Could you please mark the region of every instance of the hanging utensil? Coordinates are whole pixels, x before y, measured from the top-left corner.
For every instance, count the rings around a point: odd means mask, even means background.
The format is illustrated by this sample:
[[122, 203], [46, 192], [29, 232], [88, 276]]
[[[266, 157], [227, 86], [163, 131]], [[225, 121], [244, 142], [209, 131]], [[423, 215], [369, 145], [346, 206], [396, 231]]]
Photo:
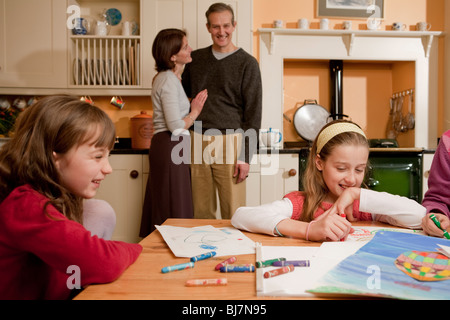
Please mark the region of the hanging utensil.
[[409, 93], [409, 111], [405, 118], [406, 118], [406, 125], [409, 130], [413, 130], [415, 127], [415, 117], [413, 113], [412, 112], [413, 100], [414, 102], [413, 96], [414, 92], [412, 89]]
[[394, 128], [394, 105], [395, 101], [394, 98], [390, 98], [390, 110], [389, 117], [386, 129], [386, 138], [389, 139], [396, 139], [398, 134]]

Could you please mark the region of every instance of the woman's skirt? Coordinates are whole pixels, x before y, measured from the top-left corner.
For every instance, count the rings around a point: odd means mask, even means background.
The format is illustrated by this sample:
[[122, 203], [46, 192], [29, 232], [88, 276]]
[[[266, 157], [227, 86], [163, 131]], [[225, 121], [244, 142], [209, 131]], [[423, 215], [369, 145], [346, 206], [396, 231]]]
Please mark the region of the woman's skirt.
[[151, 233], [156, 228], [153, 226], [162, 224], [167, 218], [193, 218], [193, 210], [190, 171], [190, 136], [186, 135], [172, 136], [172, 132], [166, 131], [156, 134], [152, 139], [151, 146], [149, 151], [150, 173], [146, 189], [141, 222], [140, 236], [144, 237]]

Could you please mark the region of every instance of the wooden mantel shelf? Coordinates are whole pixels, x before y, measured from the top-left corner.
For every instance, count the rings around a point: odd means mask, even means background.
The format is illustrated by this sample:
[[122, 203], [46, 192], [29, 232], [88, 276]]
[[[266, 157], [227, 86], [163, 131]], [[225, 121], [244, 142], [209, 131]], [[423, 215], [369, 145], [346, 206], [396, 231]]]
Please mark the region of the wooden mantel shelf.
[[308, 36], [335, 36], [342, 37], [347, 48], [348, 56], [352, 56], [354, 42], [356, 37], [368, 37], [411, 38], [422, 38], [425, 54], [428, 58], [434, 38], [445, 34], [442, 32], [432, 32], [410, 31], [380, 31], [358, 30], [317, 30], [311, 29], [307, 30], [297, 29], [275, 28], [261, 28], [257, 31], [262, 34], [266, 33], [270, 34], [270, 54], [272, 54], [275, 46], [275, 40], [277, 35]]

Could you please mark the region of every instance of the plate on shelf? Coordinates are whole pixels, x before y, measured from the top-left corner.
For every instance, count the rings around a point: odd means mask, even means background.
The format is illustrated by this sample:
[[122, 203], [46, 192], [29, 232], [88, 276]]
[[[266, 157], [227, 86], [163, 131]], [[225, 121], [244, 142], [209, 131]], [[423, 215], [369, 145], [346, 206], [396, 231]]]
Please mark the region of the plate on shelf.
[[87, 73], [87, 60], [86, 58], [84, 65], [81, 59], [75, 59], [73, 63], [73, 76], [74, 84], [77, 85], [85, 85], [89, 84], [89, 81]]
[[122, 14], [121, 13], [118, 9], [114, 8], [109, 8], [111, 9], [106, 10], [105, 14], [107, 22], [111, 25], [113, 26], [117, 25], [121, 22], [122, 18]]

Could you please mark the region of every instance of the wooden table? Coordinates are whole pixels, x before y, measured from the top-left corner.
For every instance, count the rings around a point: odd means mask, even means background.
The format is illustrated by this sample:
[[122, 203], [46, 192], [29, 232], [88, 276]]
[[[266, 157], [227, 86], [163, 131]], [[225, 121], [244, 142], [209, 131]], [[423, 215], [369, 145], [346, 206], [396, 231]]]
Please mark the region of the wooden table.
[[[256, 273], [231, 273], [225, 274], [214, 270], [215, 266], [228, 257], [216, 257], [208, 259], [196, 264], [193, 269], [172, 272], [165, 274], [161, 273], [161, 268], [167, 266], [188, 262], [189, 258], [176, 258], [158, 231], [155, 231], [139, 243], [143, 246], [143, 251], [135, 263], [128, 268], [119, 279], [109, 284], [93, 285], [88, 287], [74, 299], [81, 300], [162, 300], [244, 300], [267, 299], [271, 298], [256, 296]], [[264, 246], [320, 246], [320, 243], [287, 238], [282, 238], [244, 232], [244, 234], [254, 241], [259, 242]], [[211, 225], [218, 228], [231, 226], [230, 220], [169, 219], [163, 224], [172, 226], [189, 227]], [[185, 282], [190, 279], [208, 279], [226, 277], [229, 285], [221, 287], [186, 287]], [[237, 256], [239, 264], [255, 264], [255, 254]], [[364, 226], [387, 226], [381, 223], [371, 222], [358, 222], [353, 225]]]

